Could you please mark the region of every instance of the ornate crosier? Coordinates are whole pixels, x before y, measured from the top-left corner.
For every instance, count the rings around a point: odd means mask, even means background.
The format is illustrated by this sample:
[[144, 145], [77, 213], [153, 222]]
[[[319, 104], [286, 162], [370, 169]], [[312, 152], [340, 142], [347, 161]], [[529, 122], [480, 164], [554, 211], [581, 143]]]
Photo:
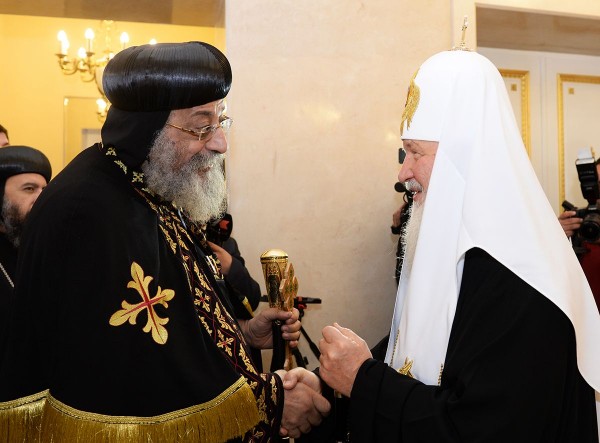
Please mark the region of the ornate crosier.
[[150, 298], [149, 284], [154, 278], [150, 276], [144, 276], [144, 272], [140, 265], [132, 261], [131, 270], [132, 279], [126, 287], [136, 289], [143, 301], [136, 304], [131, 304], [124, 300], [122, 302], [122, 309], [114, 313], [109, 320], [110, 325], [115, 326], [119, 326], [123, 324], [127, 321], [132, 325], [136, 324], [137, 315], [147, 309], [148, 319], [143, 331], [152, 333], [152, 337], [157, 344], [165, 344], [168, 338], [168, 333], [164, 325], [168, 323], [169, 319], [159, 317], [155, 311], [154, 305], [159, 304], [167, 308], [168, 303], [175, 295], [174, 290], [170, 289], [161, 290], [159, 286], [155, 297]]

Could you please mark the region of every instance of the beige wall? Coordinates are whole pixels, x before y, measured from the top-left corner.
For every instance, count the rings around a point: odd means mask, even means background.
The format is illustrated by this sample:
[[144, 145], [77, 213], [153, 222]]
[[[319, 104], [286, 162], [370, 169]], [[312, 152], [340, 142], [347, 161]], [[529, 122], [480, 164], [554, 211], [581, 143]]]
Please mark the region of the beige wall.
[[425, 57], [450, 46], [450, 1], [329, 0], [325, 9], [322, 1], [257, 0], [252, 2], [228, 1], [226, 11], [227, 51], [234, 70], [233, 87], [228, 101], [230, 114], [235, 120], [228, 163], [231, 208], [234, 218], [234, 233], [253, 275], [262, 280], [258, 256], [268, 248], [280, 248], [288, 252], [300, 282], [300, 295], [323, 298], [322, 307], [310, 306], [303, 323], [311, 337], [318, 341], [323, 326], [334, 321], [355, 329], [373, 345], [388, 331], [395, 295], [394, 264], [397, 237], [389, 234], [392, 214], [401, 201], [394, 189], [398, 171], [399, 125], [409, 79]]
[[[83, 83], [78, 75], [66, 76], [61, 73], [55, 55], [59, 48], [57, 33], [61, 28], [66, 31], [71, 42], [71, 55], [84, 44], [84, 30], [89, 27], [96, 28], [100, 22], [96, 20], [68, 19], [11, 15], [0, 15], [0, 52], [4, 58], [3, 67], [0, 71], [0, 123], [8, 128], [11, 143], [30, 145], [43, 151], [49, 157], [55, 174], [64, 166], [63, 152], [64, 144], [63, 105], [65, 97], [85, 97], [96, 98], [98, 94], [93, 83]], [[217, 28], [206, 28], [183, 26], [118, 22], [119, 31], [128, 31], [132, 44], [143, 44], [155, 37], [159, 42], [201, 40], [212, 42], [216, 47], [224, 48], [224, 30]], [[94, 124], [100, 124], [93, 119]]]
[[[388, 331], [395, 295], [394, 268], [396, 237], [389, 234], [391, 215], [401, 201], [393, 189], [398, 169], [397, 150], [400, 144], [398, 126], [410, 77], [425, 58], [458, 43], [463, 16], [470, 16], [467, 45], [475, 48], [475, 1], [469, 0], [388, 1], [330, 0], [324, 8], [322, 2], [314, 0], [299, 2], [291, 0], [242, 2], [229, 0], [226, 9], [227, 50], [234, 69], [234, 83], [229, 99], [230, 114], [235, 120], [228, 163], [231, 208], [235, 221], [234, 231], [252, 274], [262, 281], [258, 257], [265, 249], [277, 247], [288, 251], [300, 282], [300, 295], [323, 298], [321, 307], [310, 306], [303, 324], [314, 341], [319, 339], [321, 328], [335, 320], [356, 330], [372, 345]], [[600, 16], [600, 2], [551, 0], [477, 1], [482, 4], [591, 16]], [[302, 352], [312, 358], [305, 345]]]
[[[401, 204], [393, 188], [398, 170], [397, 149], [400, 145], [398, 127], [409, 79], [425, 58], [458, 42], [463, 14], [472, 17], [467, 42], [475, 48], [475, 4], [474, 0], [372, 1], [346, 0], [306, 1], [227, 0], [226, 30], [127, 23], [120, 24], [137, 44], [155, 36], [159, 41], [205, 39], [223, 48], [225, 36], [234, 74], [234, 84], [229, 99], [229, 112], [235, 120], [228, 163], [231, 209], [235, 219], [234, 231], [253, 275], [263, 283], [258, 257], [267, 248], [280, 247], [289, 253], [300, 281], [300, 295], [323, 298], [323, 306], [310, 306], [303, 323], [313, 339], [318, 340], [322, 326], [335, 320], [358, 331], [372, 345], [388, 330], [395, 294], [394, 269], [396, 238], [389, 233], [392, 212]], [[38, 146], [48, 154], [56, 171], [63, 166], [63, 97], [96, 97], [94, 86], [60, 74], [55, 58], [57, 29], [66, 29], [74, 46], [86, 27], [96, 25], [98, 21], [0, 15], [0, 46], [5, 64], [0, 73], [0, 122], [10, 129], [12, 142]], [[562, 1], [539, 0], [481, 0], [477, 3], [600, 17], [600, 3], [583, 0]]]

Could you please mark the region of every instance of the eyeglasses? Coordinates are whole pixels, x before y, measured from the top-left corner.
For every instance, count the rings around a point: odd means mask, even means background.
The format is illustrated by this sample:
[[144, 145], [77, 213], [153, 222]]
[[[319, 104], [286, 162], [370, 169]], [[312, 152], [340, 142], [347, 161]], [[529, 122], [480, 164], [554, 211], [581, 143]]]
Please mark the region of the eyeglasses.
[[224, 116], [220, 116], [219, 123], [205, 126], [196, 131], [194, 130], [188, 129], [168, 123], [165, 124], [181, 131], [192, 135], [197, 136], [199, 141], [207, 141], [214, 135], [215, 131], [220, 128], [227, 134], [233, 122], [231, 118]]

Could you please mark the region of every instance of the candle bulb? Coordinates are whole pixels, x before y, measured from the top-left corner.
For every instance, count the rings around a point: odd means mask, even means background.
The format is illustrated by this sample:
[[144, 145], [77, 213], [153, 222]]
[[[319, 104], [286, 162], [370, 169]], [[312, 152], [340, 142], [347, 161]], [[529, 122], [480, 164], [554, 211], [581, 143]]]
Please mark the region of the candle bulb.
[[58, 33], [57, 38], [60, 44], [60, 52], [58, 52], [62, 55], [66, 55], [69, 48], [69, 42], [65, 31], [61, 29]]
[[104, 115], [106, 111], [108, 105], [105, 100], [101, 99], [103, 98], [98, 98], [96, 102], [97, 104], [97, 110], [99, 114]]
[[120, 37], [121, 47], [121, 49], [125, 49], [126, 48], [129, 41], [129, 37], [127, 33], [128, 32], [123, 32]]
[[93, 44], [92, 44], [94, 37], [94, 32], [91, 28], [87, 28], [85, 32], [85, 36], [87, 45], [87, 52], [91, 53], [93, 50]]

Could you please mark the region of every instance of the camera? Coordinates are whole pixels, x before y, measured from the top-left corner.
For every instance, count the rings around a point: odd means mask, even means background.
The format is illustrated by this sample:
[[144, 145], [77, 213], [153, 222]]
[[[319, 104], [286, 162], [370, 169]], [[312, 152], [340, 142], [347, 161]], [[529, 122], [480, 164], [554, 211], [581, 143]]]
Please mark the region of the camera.
[[598, 200], [600, 197], [600, 192], [598, 182], [598, 176], [595, 158], [592, 152], [591, 148], [584, 148], [579, 150], [576, 165], [578, 176], [583, 197], [587, 200], [588, 204], [587, 208], [578, 208], [566, 200], [562, 204], [564, 210], [576, 211], [576, 217], [583, 219], [581, 226], [577, 231], [577, 235], [583, 240], [591, 242], [597, 241], [600, 237], [600, 211], [598, 207]]
[[206, 236], [207, 240], [218, 245], [222, 247], [224, 242], [230, 237], [233, 227], [233, 222], [232, 217], [229, 213], [225, 213], [222, 217], [212, 220], [206, 224]]

